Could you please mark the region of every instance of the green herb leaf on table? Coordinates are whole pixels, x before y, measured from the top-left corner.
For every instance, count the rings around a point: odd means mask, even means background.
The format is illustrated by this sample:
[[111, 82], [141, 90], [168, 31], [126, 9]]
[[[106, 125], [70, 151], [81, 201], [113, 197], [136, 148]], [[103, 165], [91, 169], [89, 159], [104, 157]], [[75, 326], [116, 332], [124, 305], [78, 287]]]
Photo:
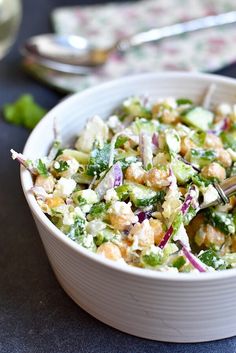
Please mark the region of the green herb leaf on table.
[[13, 103], [9, 103], [4, 105], [3, 110], [3, 114], [6, 121], [12, 124], [23, 126], [29, 129], [33, 129], [36, 125], [46, 113], [46, 110], [37, 104], [34, 100], [33, 96], [29, 94], [23, 94], [18, 100]]

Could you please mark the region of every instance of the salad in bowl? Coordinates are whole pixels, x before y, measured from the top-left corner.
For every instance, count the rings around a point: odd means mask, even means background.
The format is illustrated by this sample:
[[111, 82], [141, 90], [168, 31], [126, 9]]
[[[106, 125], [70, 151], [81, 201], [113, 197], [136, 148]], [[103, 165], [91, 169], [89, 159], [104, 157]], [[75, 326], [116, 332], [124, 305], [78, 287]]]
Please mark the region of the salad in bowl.
[[19, 160], [31, 173], [34, 181], [32, 191], [41, 209], [65, 235], [85, 248], [109, 259], [133, 266], [160, 271], [189, 272], [208, 272], [236, 267], [236, 196], [231, 196], [227, 204], [200, 210], [200, 204], [209, 203], [217, 199], [218, 195], [214, 185], [236, 174], [236, 106], [224, 103], [220, 104], [213, 111], [209, 107], [209, 93], [201, 105], [197, 105], [187, 98], [177, 99], [173, 97], [159, 98], [151, 103], [144, 97], [130, 97], [123, 101], [120, 105], [105, 121], [98, 115], [92, 117], [77, 138], [73, 147], [63, 146], [57, 133], [54, 143], [47, 156], [34, 160], [30, 160], [12, 150], [12, 157]]

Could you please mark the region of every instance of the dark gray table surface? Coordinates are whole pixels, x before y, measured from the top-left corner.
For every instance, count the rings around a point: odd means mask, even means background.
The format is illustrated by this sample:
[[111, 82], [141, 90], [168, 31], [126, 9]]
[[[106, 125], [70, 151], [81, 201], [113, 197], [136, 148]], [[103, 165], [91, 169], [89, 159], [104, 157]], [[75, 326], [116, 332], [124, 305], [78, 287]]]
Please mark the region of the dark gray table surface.
[[[93, 318], [75, 304], [60, 287], [51, 269], [35, 226], [24, 198], [20, 185], [18, 165], [11, 160], [9, 151], [12, 147], [18, 151], [22, 150], [29, 133], [23, 128], [5, 124], [1, 115], [0, 120], [0, 266], [0, 353], [73, 353], [77, 352], [90, 353], [137, 353], [168, 352], [190, 353], [215, 352], [219, 353], [228, 352], [236, 352], [236, 338], [232, 338], [214, 342], [195, 344], [174, 344], [151, 341], [134, 337], [111, 328]], [[18, 48], [20, 43], [29, 36], [51, 30], [49, 15], [53, 7], [61, 5], [86, 4], [93, 3], [93, 1], [40, 0], [24, 0], [24, 16], [17, 42], [4, 60], [0, 62], [0, 106], [15, 99], [21, 94], [27, 92], [32, 93], [38, 102], [49, 109], [59, 101], [62, 96], [28, 77], [21, 69]], [[221, 71], [220, 73], [236, 78], [236, 64]]]

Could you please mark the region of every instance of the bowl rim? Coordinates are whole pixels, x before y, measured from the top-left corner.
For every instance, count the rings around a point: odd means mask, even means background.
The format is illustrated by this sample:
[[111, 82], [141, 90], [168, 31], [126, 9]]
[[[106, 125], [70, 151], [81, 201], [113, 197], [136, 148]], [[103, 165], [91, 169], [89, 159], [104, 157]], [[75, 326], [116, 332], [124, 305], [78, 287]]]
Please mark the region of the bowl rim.
[[[21, 166], [20, 171], [20, 178], [23, 191], [28, 204], [35, 218], [51, 233], [62, 243], [72, 249], [77, 253], [92, 261], [93, 263], [119, 272], [128, 275], [149, 279], [165, 281], [174, 281], [178, 282], [187, 281], [187, 282], [212, 281], [236, 277], [236, 269], [232, 269], [203, 273], [186, 273], [164, 272], [140, 268], [109, 260], [86, 249], [79, 244], [69, 238], [53, 224], [47, 216], [43, 212], [29, 188], [31, 177], [30, 173]], [[73, 94], [61, 101], [47, 113], [32, 131], [27, 140], [22, 153], [27, 155], [31, 145], [34, 143], [34, 138], [38, 131], [45, 125], [48, 120], [54, 119], [55, 113], [65, 105], [70, 105], [80, 97], [85, 97], [100, 91], [124, 84], [150, 78], [152, 79], [169, 78], [194, 79], [208, 82], [232, 84], [236, 89], [236, 79], [225, 77], [219, 75], [194, 72], [170, 71], [156, 73], [149, 73], [127, 76], [106, 82]]]

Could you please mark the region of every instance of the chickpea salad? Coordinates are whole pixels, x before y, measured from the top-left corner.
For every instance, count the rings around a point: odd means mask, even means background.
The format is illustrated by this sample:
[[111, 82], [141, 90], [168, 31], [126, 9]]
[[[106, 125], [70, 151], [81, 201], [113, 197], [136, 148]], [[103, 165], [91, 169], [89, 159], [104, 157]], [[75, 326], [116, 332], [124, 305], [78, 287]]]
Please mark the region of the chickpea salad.
[[227, 177], [236, 175], [236, 106], [223, 103], [211, 111], [206, 101], [199, 105], [194, 104], [190, 99], [160, 98], [151, 104], [145, 97], [131, 97], [123, 102], [105, 122], [99, 115], [91, 118], [77, 138], [73, 147], [64, 147], [58, 138], [54, 142], [48, 156], [35, 160], [29, 160], [23, 155], [12, 150], [12, 156], [31, 172], [34, 182], [32, 190], [41, 209], [60, 230], [68, 237], [85, 248], [108, 259], [124, 264], [160, 271], [191, 272], [204, 272], [227, 269], [236, 267], [236, 197], [232, 196], [229, 203], [199, 211], [199, 203], [212, 201], [218, 197], [214, 184], [219, 183]]

